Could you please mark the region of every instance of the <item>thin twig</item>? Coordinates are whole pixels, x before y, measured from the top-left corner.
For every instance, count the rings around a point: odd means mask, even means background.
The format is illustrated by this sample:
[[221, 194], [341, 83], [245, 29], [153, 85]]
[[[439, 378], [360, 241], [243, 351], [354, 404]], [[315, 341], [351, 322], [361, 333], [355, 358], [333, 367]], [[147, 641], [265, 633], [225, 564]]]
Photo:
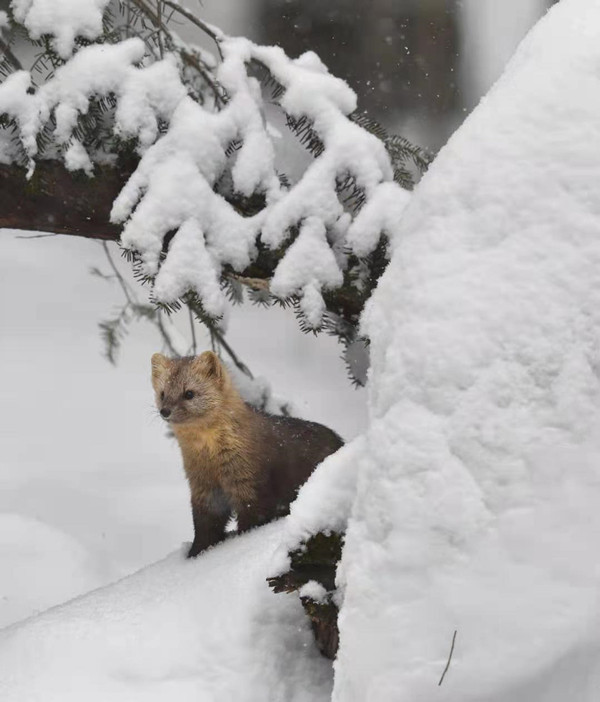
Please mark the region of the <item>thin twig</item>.
[[438, 686], [442, 685], [444, 678], [449, 668], [453, 653], [457, 634], [457, 630], [454, 630], [449, 656], [445, 668], [439, 681]]
[[166, 345], [169, 352], [172, 356], [179, 357], [180, 355], [175, 348], [168, 332], [164, 324], [161, 311], [157, 309], [156, 321], [159, 331], [163, 340]]
[[157, 37], [159, 48], [160, 55], [161, 61], [164, 57], [164, 50], [162, 37], [161, 33], [163, 29], [162, 12], [162, 4], [161, 0], [157, 0], [157, 16], [159, 27], [158, 25]]
[[37, 239], [58, 236], [58, 234], [54, 233], [48, 233], [46, 234], [24, 235], [16, 235], [15, 238], [18, 239]]
[[201, 63], [193, 53], [185, 49], [179, 49], [180, 55], [183, 61], [197, 70], [213, 93], [214, 95], [217, 106], [224, 106], [226, 103], [226, 99], [222, 90], [217, 82], [212, 77], [207, 69], [203, 67]]
[[219, 345], [222, 346], [236, 367], [251, 379], [255, 378], [250, 370], [239, 358], [225, 339], [224, 335], [215, 327], [211, 329], [211, 336], [213, 333]]
[[189, 319], [192, 339], [192, 354], [195, 356], [197, 353], [197, 344], [193, 313], [191, 308], [188, 306]]
[[129, 304], [132, 305], [137, 304], [137, 300], [134, 300], [129, 287], [121, 275], [113, 260], [108, 247], [107, 243], [103, 240], [102, 245], [109, 263], [122, 289]]
[[214, 28], [210, 25], [199, 19], [196, 15], [180, 5], [179, 2], [172, 0], [163, 0], [163, 3], [182, 15], [192, 23], [208, 35], [215, 43], [219, 52], [220, 57], [223, 58], [221, 46], [222, 36], [219, 31]]
[[270, 292], [270, 283], [268, 279], [254, 278], [242, 276], [235, 273], [230, 273], [226, 276], [232, 280], [236, 281], [255, 291], [261, 291]]
[[[173, 34], [162, 20], [160, 15], [155, 12], [152, 7], [148, 6], [144, 0], [130, 0], [152, 23], [164, 36], [170, 45], [170, 49], [179, 53], [183, 61], [194, 68], [198, 71], [214, 94], [217, 105], [223, 106], [226, 101], [220, 87], [212, 77], [209, 72], [192, 52], [182, 47], [178, 46]], [[168, 5], [172, 10], [171, 15], [175, 12], [179, 12], [185, 17], [204, 30], [209, 32], [209, 35], [217, 42], [216, 33], [192, 14], [177, 4], [161, 0], [162, 5]], [[217, 44], [220, 54], [220, 47], [218, 43]]]

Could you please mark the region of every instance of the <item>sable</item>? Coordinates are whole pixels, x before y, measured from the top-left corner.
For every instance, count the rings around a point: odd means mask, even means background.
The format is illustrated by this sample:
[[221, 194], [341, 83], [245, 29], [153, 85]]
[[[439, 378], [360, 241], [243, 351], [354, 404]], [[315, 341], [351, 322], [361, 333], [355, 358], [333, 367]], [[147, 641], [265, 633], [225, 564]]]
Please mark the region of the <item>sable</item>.
[[224, 538], [226, 525], [233, 512], [237, 513], [238, 531], [242, 532], [287, 514], [299, 488], [323, 459], [344, 444], [337, 434], [323, 425], [295, 418], [270, 415], [248, 406], [234, 387], [226, 369], [214, 353], [207, 351], [197, 357], [171, 359], [156, 353], [152, 358], [152, 381], [160, 414], [169, 421], [181, 449], [184, 467], [190, 488], [195, 535], [188, 557], [192, 557]]

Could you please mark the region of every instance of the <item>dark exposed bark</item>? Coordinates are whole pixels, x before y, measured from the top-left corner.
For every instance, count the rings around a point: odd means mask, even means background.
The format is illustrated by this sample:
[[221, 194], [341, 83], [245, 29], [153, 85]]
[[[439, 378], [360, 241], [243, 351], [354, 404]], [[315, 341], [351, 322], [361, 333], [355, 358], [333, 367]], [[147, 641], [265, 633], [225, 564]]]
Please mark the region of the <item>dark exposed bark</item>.
[[336, 605], [331, 601], [323, 603], [317, 603], [310, 599], [302, 597], [301, 602], [310, 620], [313, 633], [318, 648], [322, 655], [331, 660], [335, 660], [339, 646], [339, 640], [338, 617], [339, 611]]
[[96, 167], [93, 179], [81, 173], [70, 173], [59, 161], [39, 161], [31, 179], [27, 181], [25, 169], [14, 165], [0, 165], [0, 228], [41, 231], [107, 240], [118, 240], [121, 228], [110, 223], [109, 215], [114, 200], [132, 171], [125, 168]]
[[267, 579], [270, 586], [276, 593], [293, 593], [299, 591], [308, 581], [316, 581], [324, 587], [328, 594], [324, 601], [316, 602], [309, 597], [300, 598], [303, 607], [309, 618], [317, 646], [323, 655], [332, 660], [336, 657], [339, 641], [339, 634], [337, 622], [338, 610], [332, 599], [332, 594], [335, 590], [335, 573], [342, 551], [343, 536], [335, 532], [327, 534], [320, 532], [310, 538], [303, 547], [290, 553], [290, 570], [278, 576]]

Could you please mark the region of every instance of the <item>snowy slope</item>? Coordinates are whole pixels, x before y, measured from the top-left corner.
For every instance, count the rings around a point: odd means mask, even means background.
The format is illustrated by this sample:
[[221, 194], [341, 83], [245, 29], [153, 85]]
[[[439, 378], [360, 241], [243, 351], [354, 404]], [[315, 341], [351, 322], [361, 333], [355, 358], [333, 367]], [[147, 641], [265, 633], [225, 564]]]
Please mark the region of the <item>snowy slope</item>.
[[[600, 571], [597, 564], [600, 527], [600, 161], [600, 3], [596, 0], [562, 0], [526, 38], [503, 77], [439, 156], [407, 206], [390, 265], [368, 307], [364, 324], [372, 340], [371, 427], [367, 436], [369, 459], [363, 460], [339, 578], [345, 592], [333, 699], [339, 702], [426, 701], [597, 702], [600, 679]], [[457, 644], [442, 687], [437, 686], [449, 656], [454, 630]]]
[[266, 583], [272, 552], [280, 537], [281, 525], [276, 523], [229, 541], [189, 562], [179, 552], [116, 584], [97, 591], [0, 633], [0, 699], [4, 702], [108, 702], [163, 702], [170, 699], [180, 702], [317, 702], [330, 699], [332, 667], [317, 651], [299, 600], [294, 596], [273, 596]]

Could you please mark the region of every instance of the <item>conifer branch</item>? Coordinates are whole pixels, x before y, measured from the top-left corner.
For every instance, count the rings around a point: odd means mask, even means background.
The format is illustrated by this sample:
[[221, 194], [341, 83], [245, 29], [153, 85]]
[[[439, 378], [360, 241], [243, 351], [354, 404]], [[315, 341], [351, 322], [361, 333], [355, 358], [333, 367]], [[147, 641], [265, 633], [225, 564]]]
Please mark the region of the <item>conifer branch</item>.
[[109, 251], [107, 243], [103, 240], [102, 246], [110, 266], [113, 271], [114, 277], [118, 282], [127, 300], [130, 305], [134, 304], [133, 296], [129, 288], [118, 269]]

